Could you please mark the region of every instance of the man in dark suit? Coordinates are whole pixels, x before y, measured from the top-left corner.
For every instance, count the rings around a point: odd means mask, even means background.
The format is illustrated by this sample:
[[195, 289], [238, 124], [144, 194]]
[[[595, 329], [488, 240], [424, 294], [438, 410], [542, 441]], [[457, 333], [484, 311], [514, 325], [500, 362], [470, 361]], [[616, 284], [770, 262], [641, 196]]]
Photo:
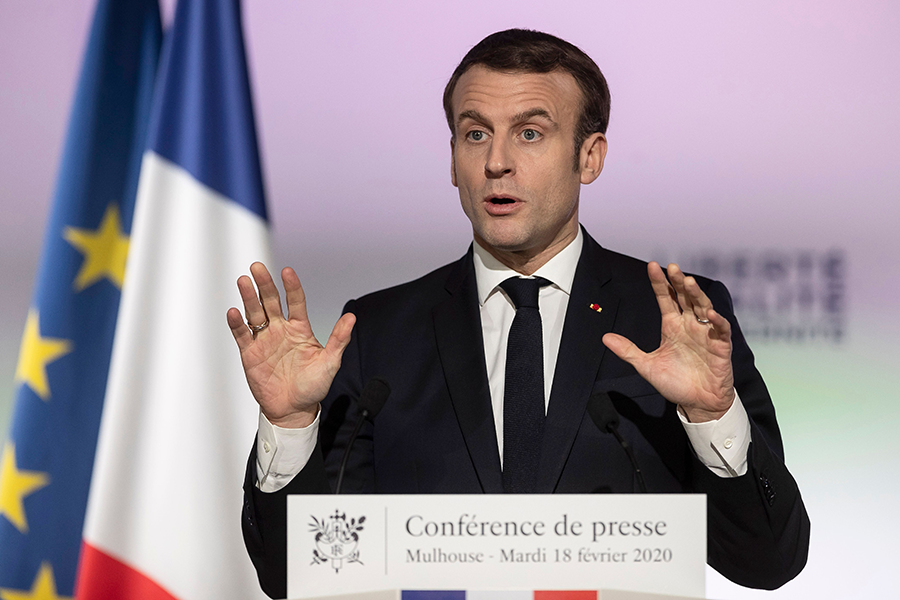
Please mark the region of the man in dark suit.
[[728, 292], [716, 282], [684, 275], [675, 264], [663, 269], [602, 249], [578, 224], [579, 191], [598, 177], [605, 159], [609, 96], [603, 76], [590, 58], [569, 43], [539, 32], [512, 30], [491, 35], [469, 51], [447, 84], [444, 103], [452, 135], [451, 177], [473, 229], [474, 244], [463, 258], [410, 283], [366, 296], [348, 304], [324, 348], [311, 335], [300, 281], [291, 269], [282, 270], [289, 314], [285, 319], [274, 281], [261, 263], [250, 267], [260, 293], [246, 276], [238, 280], [247, 322], [235, 308], [228, 315], [250, 386], [261, 408], [259, 436], [248, 465], [243, 516], [244, 537], [264, 589], [274, 597], [285, 593], [285, 498], [288, 493], [327, 493], [348, 441], [361, 388], [373, 375], [386, 378], [393, 390], [389, 404], [353, 447], [343, 490], [381, 493], [635, 492], [635, 474], [612, 436], [596, 428], [586, 411], [591, 395], [606, 391], [623, 419], [620, 429], [635, 450], [650, 492], [704, 492], [709, 498], [709, 563], [732, 580], [753, 587], [776, 588], [802, 570], [808, 549], [809, 522], [796, 484], [786, 468], [773, 406], [732, 313]]

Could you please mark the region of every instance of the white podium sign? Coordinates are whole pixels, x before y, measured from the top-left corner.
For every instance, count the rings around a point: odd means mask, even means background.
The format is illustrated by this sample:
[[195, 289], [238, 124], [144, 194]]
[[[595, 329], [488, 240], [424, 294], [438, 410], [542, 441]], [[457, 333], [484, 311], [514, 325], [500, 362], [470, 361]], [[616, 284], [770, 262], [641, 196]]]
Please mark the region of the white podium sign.
[[288, 596], [297, 598], [388, 589], [471, 590], [576, 590], [618, 589], [698, 597], [705, 596], [706, 530], [706, 500], [704, 495], [560, 495], [296, 495], [288, 497]]

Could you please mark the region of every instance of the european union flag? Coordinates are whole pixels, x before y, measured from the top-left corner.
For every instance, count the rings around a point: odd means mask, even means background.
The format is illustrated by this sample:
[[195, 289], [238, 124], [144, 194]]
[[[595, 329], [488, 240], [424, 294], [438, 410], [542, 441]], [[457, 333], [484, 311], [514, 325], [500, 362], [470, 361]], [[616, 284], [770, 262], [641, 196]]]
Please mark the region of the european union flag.
[[74, 586], [84, 518], [128, 248], [136, 192], [162, 36], [158, 0], [99, 0], [77, 89], [32, 303], [27, 319], [17, 367], [15, 409], [10, 433], [0, 455], [0, 595], [12, 597], [25, 592], [41, 598], [71, 595]]

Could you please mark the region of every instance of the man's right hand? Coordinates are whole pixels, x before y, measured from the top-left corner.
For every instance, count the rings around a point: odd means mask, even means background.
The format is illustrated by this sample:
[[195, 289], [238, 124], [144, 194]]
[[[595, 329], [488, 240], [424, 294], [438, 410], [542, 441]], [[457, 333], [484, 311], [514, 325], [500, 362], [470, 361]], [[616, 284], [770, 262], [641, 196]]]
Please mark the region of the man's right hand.
[[259, 292], [258, 296], [249, 277], [242, 276], [236, 281], [243, 301], [246, 324], [237, 308], [231, 307], [227, 313], [227, 321], [239, 349], [244, 370], [249, 386], [263, 413], [272, 424], [288, 428], [305, 427], [312, 423], [317, 415], [319, 403], [324, 399], [340, 366], [342, 354], [349, 343], [355, 319], [353, 314], [345, 314], [337, 321], [325, 346], [321, 345], [314, 336], [307, 315], [305, 294], [294, 270], [286, 267], [281, 273], [287, 301], [288, 317], [283, 316], [278, 290], [266, 267], [260, 261], [251, 265], [250, 270]]

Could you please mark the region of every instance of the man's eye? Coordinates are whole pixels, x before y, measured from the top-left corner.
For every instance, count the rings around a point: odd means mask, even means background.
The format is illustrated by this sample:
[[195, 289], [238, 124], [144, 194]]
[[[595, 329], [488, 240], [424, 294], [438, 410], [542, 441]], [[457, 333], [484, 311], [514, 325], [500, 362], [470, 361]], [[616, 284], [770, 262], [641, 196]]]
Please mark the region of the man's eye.
[[476, 131], [472, 131], [468, 133], [468, 138], [472, 141], [476, 141], [476, 142], [484, 140], [486, 136], [485, 132], [477, 130]]
[[541, 134], [535, 130], [531, 129], [527, 129], [522, 131], [522, 138], [528, 141], [534, 141], [538, 139]]

